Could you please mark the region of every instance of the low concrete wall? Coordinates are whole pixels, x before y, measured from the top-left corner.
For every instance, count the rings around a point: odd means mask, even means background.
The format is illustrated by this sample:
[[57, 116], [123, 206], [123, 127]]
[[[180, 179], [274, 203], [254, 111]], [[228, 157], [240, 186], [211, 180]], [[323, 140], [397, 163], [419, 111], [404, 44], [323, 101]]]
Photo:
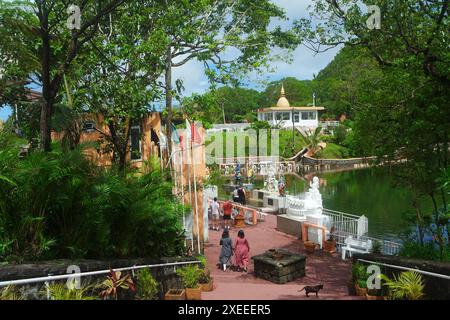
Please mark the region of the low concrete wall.
[[344, 159], [317, 159], [305, 156], [301, 159], [302, 166], [326, 166], [332, 168], [355, 168], [363, 166], [369, 166], [373, 164], [377, 157], [358, 158]]
[[[189, 257], [181, 257], [179, 258], [141, 259], [122, 259], [102, 261], [96, 260], [57, 260], [26, 264], [16, 264], [0, 265], [0, 281], [7, 281], [32, 278], [43, 277], [50, 275], [63, 275], [67, 274], [67, 268], [72, 265], [78, 266], [82, 272], [105, 270], [112, 268], [119, 268], [128, 267], [136, 265], [147, 265], [191, 261], [197, 260]], [[160, 288], [158, 297], [162, 300], [166, 292], [170, 289], [179, 289], [183, 288], [181, 280], [176, 274], [174, 266], [150, 268], [154, 277], [159, 284]], [[36, 283], [17, 287], [27, 299], [37, 300], [44, 299], [42, 293], [45, 288], [44, 283]], [[102, 281], [106, 278], [107, 274], [95, 276], [82, 277], [80, 282], [89, 284]], [[60, 280], [64, 283], [68, 280]]]
[[[354, 254], [352, 258], [353, 263], [357, 263], [357, 259], [361, 259], [399, 266], [446, 275], [450, 277], [450, 263], [407, 258], [394, 256], [384, 256], [372, 254]], [[442, 300], [450, 300], [450, 280], [435, 277], [426, 275], [422, 275], [425, 283], [425, 299]], [[404, 271], [390, 267], [380, 266], [382, 273], [391, 278], [394, 274], [397, 275]]]
[[278, 215], [277, 218], [277, 230], [284, 233], [295, 236], [299, 239], [301, 239], [302, 234], [301, 229], [302, 221], [298, 221], [294, 219], [293, 218], [283, 214], [284, 215]]

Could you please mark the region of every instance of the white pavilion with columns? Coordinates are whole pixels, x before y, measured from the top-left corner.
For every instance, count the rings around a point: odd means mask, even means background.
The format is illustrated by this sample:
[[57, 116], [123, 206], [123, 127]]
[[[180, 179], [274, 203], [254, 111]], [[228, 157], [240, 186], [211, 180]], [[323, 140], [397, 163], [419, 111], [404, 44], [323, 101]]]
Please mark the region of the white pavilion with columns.
[[266, 121], [272, 126], [279, 126], [282, 128], [300, 127], [306, 129], [316, 129], [319, 125], [319, 111], [325, 110], [325, 107], [313, 106], [291, 106], [285, 94], [284, 85], [282, 85], [280, 97], [276, 106], [264, 108], [258, 110], [258, 120], [262, 121]]

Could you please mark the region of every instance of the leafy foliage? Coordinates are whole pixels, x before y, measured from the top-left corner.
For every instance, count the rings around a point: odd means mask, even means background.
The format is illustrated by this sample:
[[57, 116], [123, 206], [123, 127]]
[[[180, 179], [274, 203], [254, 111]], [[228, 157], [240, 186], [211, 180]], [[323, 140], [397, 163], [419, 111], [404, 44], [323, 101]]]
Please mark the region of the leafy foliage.
[[81, 149], [64, 152], [57, 149], [51, 153], [34, 152], [23, 159], [18, 159], [18, 148], [0, 149], [0, 189], [0, 256], [4, 259], [18, 261], [56, 258], [155, 257], [166, 255], [176, 255], [183, 252], [183, 235], [181, 223], [181, 216], [184, 209], [172, 196], [171, 184], [160, 171], [155, 170], [137, 176], [133, 171], [123, 174], [112, 168], [106, 169], [97, 167], [85, 158]]
[[159, 290], [157, 281], [153, 277], [149, 269], [143, 269], [138, 272], [137, 278], [136, 293], [136, 297], [141, 300], [153, 300], [157, 299], [158, 291]]
[[15, 286], [8, 286], [1, 289], [0, 290], [0, 300], [23, 300], [23, 296], [22, 295]]
[[104, 290], [100, 292], [100, 296], [105, 299], [109, 299], [113, 298], [113, 299], [117, 300], [120, 292], [130, 290], [134, 292], [136, 289], [134, 282], [130, 274], [122, 275], [121, 271], [115, 271], [111, 270], [109, 275], [108, 275], [106, 280], [103, 282], [101, 286]]
[[[50, 294], [50, 299], [53, 300], [96, 300], [95, 296], [91, 295], [93, 290], [93, 286], [83, 286], [79, 289], [75, 288], [68, 288], [66, 283], [56, 283], [49, 285], [48, 289]], [[47, 290], [41, 294], [45, 295], [47, 294]]]
[[185, 287], [188, 288], [197, 288], [199, 283], [199, 281], [203, 273], [203, 270], [198, 267], [198, 265], [187, 265], [187, 266], [177, 269], [177, 274], [182, 277], [183, 282]]
[[402, 272], [399, 276], [394, 276], [393, 281], [384, 275], [382, 275], [382, 279], [385, 281], [385, 285], [389, 288], [391, 298], [396, 299], [418, 300], [422, 299], [424, 295], [423, 291], [424, 289], [424, 285], [422, 275], [416, 272], [412, 271]]

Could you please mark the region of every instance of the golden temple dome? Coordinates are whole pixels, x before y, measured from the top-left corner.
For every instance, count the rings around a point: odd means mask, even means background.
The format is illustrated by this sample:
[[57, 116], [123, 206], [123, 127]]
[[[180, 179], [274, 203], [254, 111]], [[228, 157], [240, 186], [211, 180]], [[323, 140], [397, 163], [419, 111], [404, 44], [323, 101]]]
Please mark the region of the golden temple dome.
[[290, 106], [290, 104], [288, 100], [285, 95], [284, 85], [282, 83], [281, 94], [280, 92], [280, 97], [277, 103], [277, 107], [284, 108], [289, 108]]

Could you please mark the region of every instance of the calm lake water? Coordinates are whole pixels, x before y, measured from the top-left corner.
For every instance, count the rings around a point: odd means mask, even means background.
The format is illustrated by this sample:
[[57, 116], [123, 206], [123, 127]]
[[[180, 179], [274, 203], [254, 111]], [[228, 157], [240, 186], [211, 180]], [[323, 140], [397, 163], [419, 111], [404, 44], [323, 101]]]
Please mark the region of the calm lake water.
[[[369, 235], [385, 239], [398, 240], [415, 229], [404, 218], [405, 214], [414, 212], [411, 203], [411, 194], [408, 189], [393, 185], [393, 180], [387, 168], [372, 168], [370, 169], [313, 174], [320, 178], [321, 185], [320, 189], [323, 199], [323, 204], [325, 208], [357, 215], [365, 215], [369, 220]], [[301, 178], [293, 176], [287, 176], [287, 187], [289, 194], [298, 194], [307, 191], [310, 181], [314, 175], [307, 175]], [[422, 205], [424, 210], [431, 210], [431, 203], [426, 201]], [[263, 181], [259, 180], [254, 184], [260, 189], [263, 185]]]

